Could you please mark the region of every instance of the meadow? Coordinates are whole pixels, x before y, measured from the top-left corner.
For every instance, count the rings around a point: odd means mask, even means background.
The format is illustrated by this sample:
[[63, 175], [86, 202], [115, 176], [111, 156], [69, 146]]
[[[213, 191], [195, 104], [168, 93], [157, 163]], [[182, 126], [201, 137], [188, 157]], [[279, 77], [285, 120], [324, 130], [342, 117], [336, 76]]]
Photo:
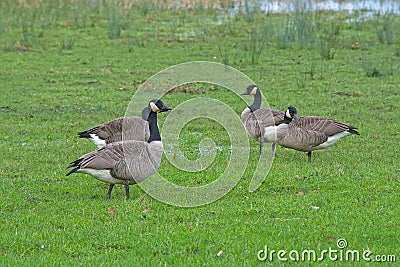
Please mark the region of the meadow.
[[[308, 265], [390, 266], [400, 262], [400, 163], [399, 159], [400, 45], [400, 16], [389, 12], [364, 18], [362, 10], [353, 13], [303, 10], [301, 5], [291, 14], [262, 13], [250, 0], [238, 8], [233, 1], [221, 1], [214, 7], [212, 1], [194, 1], [190, 6], [171, 1], [19, 1], [0, 1], [0, 78], [1, 82], [0, 115], [1, 192], [0, 211], [0, 266], [245, 266]], [[308, 163], [306, 154], [278, 146], [272, 166], [264, 181], [255, 192], [248, 191], [258, 160], [258, 143], [250, 139], [250, 157], [240, 180], [234, 188], [222, 198], [210, 204], [191, 208], [178, 207], [155, 200], [138, 186], [131, 186], [131, 199], [126, 201], [123, 186], [116, 186], [110, 200], [105, 199], [108, 186], [87, 175], [77, 174], [66, 177], [68, 163], [95, 149], [94, 145], [77, 137], [77, 132], [124, 115], [133, 95], [143, 83], [159, 71], [174, 65], [194, 61], [207, 61], [226, 64], [244, 73], [259, 86], [271, 107], [283, 110], [290, 105], [296, 106], [300, 115], [317, 115], [336, 119], [358, 127], [360, 135], [347, 137], [329, 149], [313, 152], [313, 162]], [[203, 172], [185, 172], [172, 165], [164, 155], [159, 172], [173, 183], [194, 187], [209, 184], [223, 173], [231, 156], [230, 141], [224, 127], [212, 120], [200, 118], [185, 125], [179, 136], [179, 148], [189, 160], [199, 158], [199, 145], [204, 138], [211, 138], [218, 148], [213, 162]], [[205, 96], [226, 103], [239, 115], [248, 103], [221, 86], [204, 83], [192, 83], [175, 88], [163, 96], [163, 101], [172, 108], [190, 99]], [[360, 261], [330, 260], [327, 255], [323, 260], [278, 261], [277, 250], [293, 251], [316, 250], [319, 257], [322, 250], [338, 249], [338, 239], [347, 240], [347, 249], [360, 251]], [[257, 259], [264, 247], [276, 251], [272, 261]], [[159, 116], [160, 133], [168, 113]], [[361, 258], [365, 250], [371, 251], [369, 262]]]

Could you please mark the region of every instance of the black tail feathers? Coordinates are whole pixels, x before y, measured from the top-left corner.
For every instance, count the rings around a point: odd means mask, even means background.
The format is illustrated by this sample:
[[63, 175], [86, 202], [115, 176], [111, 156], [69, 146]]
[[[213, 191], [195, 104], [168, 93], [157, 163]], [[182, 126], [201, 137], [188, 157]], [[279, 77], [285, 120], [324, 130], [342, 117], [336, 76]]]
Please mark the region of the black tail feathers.
[[74, 173], [80, 169], [80, 165], [81, 159], [77, 159], [79, 160], [76, 160], [70, 163], [67, 167], [68, 168], [75, 167], [75, 168], [69, 171], [66, 175], [67, 176], [68, 176], [73, 173]]
[[360, 135], [360, 134], [357, 130], [357, 128], [353, 126], [349, 126], [349, 128], [348, 132], [350, 132], [352, 134]]
[[81, 161], [81, 159], [78, 159], [70, 163], [67, 167], [67, 168], [76, 167], [78, 166]]
[[75, 167], [75, 168], [69, 171], [66, 175], [67, 176], [68, 176], [73, 173], [74, 173], [79, 170], [79, 167]]
[[80, 138], [89, 138], [87, 139], [91, 138], [90, 134], [86, 131], [82, 131], [84, 132], [79, 132], [78, 135]]

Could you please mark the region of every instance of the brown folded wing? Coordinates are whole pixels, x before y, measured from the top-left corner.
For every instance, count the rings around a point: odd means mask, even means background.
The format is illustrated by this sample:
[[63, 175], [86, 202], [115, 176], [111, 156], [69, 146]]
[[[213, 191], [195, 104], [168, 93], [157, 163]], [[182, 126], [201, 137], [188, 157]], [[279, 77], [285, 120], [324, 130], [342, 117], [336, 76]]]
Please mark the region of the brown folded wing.
[[118, 179], [125, 180], [131, 180], [140, 181], [146, 178], [155, 172], [158, 168], [160, 164], [162, 153], [162, 146], [161, 141], [159, 144], [160, 148], [155, 144], [139, 141], [130, 140], [130, 141], [117, 142], [109, 144], [105, 147], [82, 156], [79, 160], [79, 166], [81, 170], [87, 168], [100, 170], [109, 169], [111, 172], [111, 176]]
[[292, 121], [291, 124], [304, 130], [308, 130], [317, 131], [321, 133], [323, 133], [329, 136], [331, 136], [348, 130], [355, 127], [353, 127], [341, 122], [331, 119], [323, 118], [315, 116], [305, 116]]
[[134, 140], [147, 141], [150, 134], [149, 129], [148, 122], [138, 117], [128, 116], [116, 119], [104, 124], [86, 130], [87, 133], [91, 134], [95, 134], [101, 139], [105, 140], [107, 144], [124, 140]]

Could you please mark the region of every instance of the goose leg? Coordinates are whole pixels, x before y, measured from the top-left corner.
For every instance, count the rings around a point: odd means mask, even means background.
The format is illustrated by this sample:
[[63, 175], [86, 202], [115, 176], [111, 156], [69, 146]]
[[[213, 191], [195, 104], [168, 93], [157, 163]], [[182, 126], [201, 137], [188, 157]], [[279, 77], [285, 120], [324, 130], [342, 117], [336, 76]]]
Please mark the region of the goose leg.
[[112, 190], [115, 184], [110, 184], [109, 189], [106, 196], [106, 199], [110, 199]]
[[261, 141], [260, 141], [260, 156], [262, 153], [263, 142]]
[[310, 164], [311, 161], [311, 157], [312, 153], [310, 150], [308, 153], [308, 161]]
[[276, 152], [275, 151], [276, 145], [276, 143], [272, 143], [272, 153]]
[[127, 200], [130, 199], [130, 190], [129, 192], [130, 188], [129, 185], [124, 185], [126, 194], [126, 198]]

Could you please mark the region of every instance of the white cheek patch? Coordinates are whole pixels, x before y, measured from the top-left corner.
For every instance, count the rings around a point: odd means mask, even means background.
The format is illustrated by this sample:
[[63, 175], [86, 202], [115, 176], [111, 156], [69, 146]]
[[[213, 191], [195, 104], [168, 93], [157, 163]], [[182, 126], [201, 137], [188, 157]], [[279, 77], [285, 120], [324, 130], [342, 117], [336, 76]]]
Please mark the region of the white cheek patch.
[[291, 118], [293, 117], [290, 115], [289, 108], [286, 112], [286, 117]]
[[150, 106], [153, 112], [159, 112], [160, 110], [154, 102], [150, 102]]
[[251, 92], [250, 95], [256, 95], [257, 89], [259, 88], [255, 87], [254, 87]]

